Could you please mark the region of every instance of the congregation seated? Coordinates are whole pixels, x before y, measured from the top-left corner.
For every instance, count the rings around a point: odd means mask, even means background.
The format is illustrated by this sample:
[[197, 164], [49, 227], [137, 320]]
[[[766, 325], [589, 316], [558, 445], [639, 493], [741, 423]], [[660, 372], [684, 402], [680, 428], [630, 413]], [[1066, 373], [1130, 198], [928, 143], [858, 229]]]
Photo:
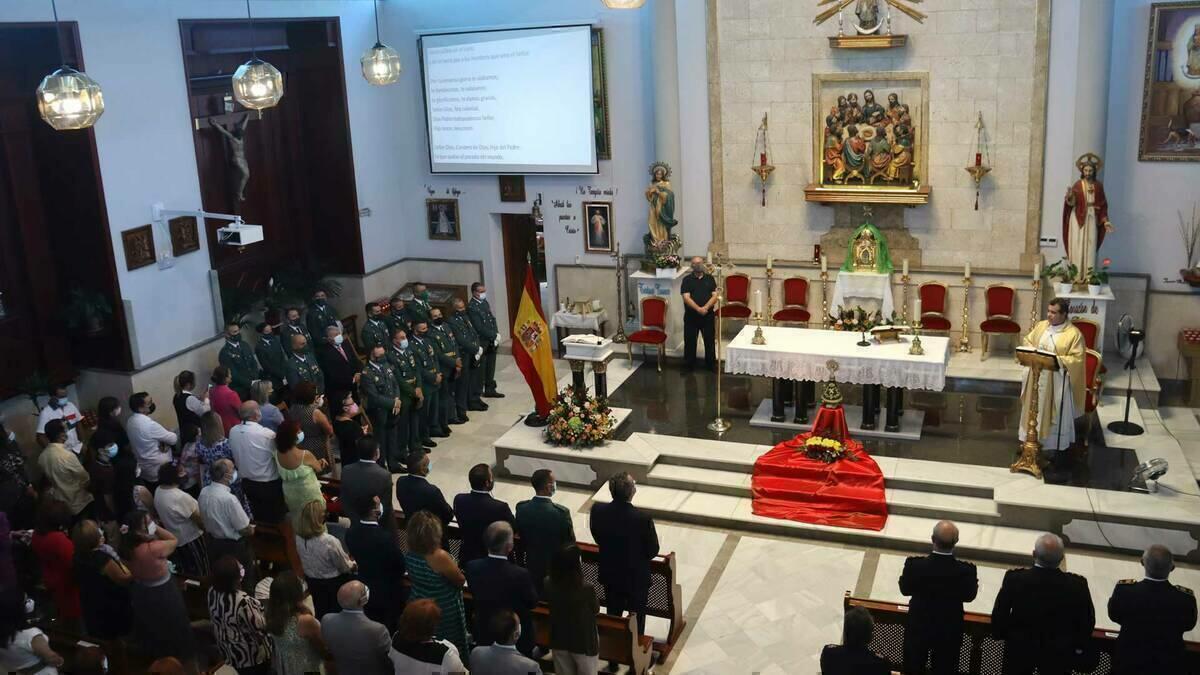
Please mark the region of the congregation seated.
[[369, 588], [359, 581], [349, 581], [337, 589], [336, 599], [339, 610], [321, 616], [322, 637], [330, 651], [339, 673], [352, 673], [364, 675], [390, 675], [395, 672], [392, 660], [391, 638], [386, 627], [368, 618], [363, 611], [369, 600]]
[[515, 527], [515, 518], [508, 504], [493, 497], [491, 492], [494, 487], [494, 478], [490, 465], [481, 463], [472, 467], [468, 474], [471, 491], [454, 496], [453, 509], [462, 538], [462, 547], [460, 553], [460, 561], [464, 566], [471, 561], [488, 555], [484, 540], [484, 532], [491, 524], [501, 521]]
[[843, 623], [843, 640], [841, 645], [827, 644], [822, 651], [820, 658], [821, 675], [899, 675], [889, 667], [887, 661], [870, 650], [869, 646], [874, 628], [874, 622], [869, 612], [862, 608], [855, 608], [846, 612]]
[[430, 456], [426, 453], [411, 453], [407, 460], [408, 474], [397, 479], [395, 489], [396, 499], [406, 517], [410, 518], [422, 511], [429, 512], [438, 518], [445, 527], [454, 517], [454, 513], [440, 489], [428, 481], [430, 469]]

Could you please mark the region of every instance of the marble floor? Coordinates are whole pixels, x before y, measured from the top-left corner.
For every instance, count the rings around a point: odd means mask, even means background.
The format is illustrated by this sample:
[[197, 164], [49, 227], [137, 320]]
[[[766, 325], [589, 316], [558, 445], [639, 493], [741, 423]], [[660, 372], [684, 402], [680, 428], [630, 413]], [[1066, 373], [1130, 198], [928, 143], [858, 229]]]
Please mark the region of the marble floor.
[[[896, 582], [905, 554], [896, 551], [765, 535], [753, 535], [707, 527], [660, 522], [657, 527], [663, 551], [675, 551], [688, 625], [670, 659], [654, 668], [658, 674], [769, 675], [816, 673], [821, 646], [839, 640], [843, 593], [886, 600], [901, 600]], [[512, 359], [502, 358], [496, 376], [506, 399], [489, 399], [489, 411], [471, 413], [471, 421], [459, 427], [433, 451], [432, 480], [449, 498], [467, 489], [467, 472], [473, 464], [495, 460], [491, 444], [533, 406], [530, 393]], [[633, 369], [621, 358], [609, 366], [610, 391], [641, 408], [640, 430], [683, 433], [710, 421], [716, 393], [700, 378], [682, 378], [677, 371], [658, 376], [652, 366]], [[1066, 567], [1089, 578], [1099, 626], [1109, 626], [1105, 604], [1117, 579], [1141, 576], [1136, 556], [1068, 553]], [[587, 523], [593, 491], [561, 487], [554, 499], [572, 511], [578, 539], [591, 541]], [[1003, 566], [980, 563], [981, 594], [970, 609], [989, 611], [1004, 571]], [[1180, 435], [1200, 434], [1193, 409], [1178, 408], [1159, 412], [1164, 424]], [[525, 481], [500, 481], [494, 495], [513, 504], [533, 495]], [[971, 411], [969, 424], [982, 426], [990, 402], [978, 397], [961, 399], [963, 409]], [[1173, 578], [1183, 585], [1200, 588], [1200, 569], [1181, 563]], [[759, 440], [730, 439], [773, 444], [772, 432], [740, 425], [734, 428]], [[755, 386], [743, 384], [741, 393], [727, 388], [728, 400], [746, 399], [745, 411]], [[652, 635], [665, 636], [666, 623], [651, 619], [647, 629]], [[565, 362], [555, 361], [561, 384], [570, 377]], [[964, 448], [987, 440], [962, 442]]]

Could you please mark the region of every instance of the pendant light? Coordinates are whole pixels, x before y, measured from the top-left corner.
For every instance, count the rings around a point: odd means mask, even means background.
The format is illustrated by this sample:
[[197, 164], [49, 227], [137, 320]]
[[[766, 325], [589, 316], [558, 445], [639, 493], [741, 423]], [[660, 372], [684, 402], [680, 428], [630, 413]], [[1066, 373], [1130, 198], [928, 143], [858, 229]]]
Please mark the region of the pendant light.
[[613, 9], [635, 9], [639, 8], [644, 4], [645, 0], [603, 0], [604, 5], [608, 8]]
[[261, 120], [262, 110], [273, 107], [278, 104], [283, 95], [283, 79], [279, 70], [272, 65], [257, 58], [253, 19], [250, 13], [250, 1], [246, 0], [247, 12], [251, 33], [252, 58], [237, 69], [232, 77], [233, 94], [236, 100], [244, 107], [257, 111]]
[[67, 66], [55, 1], [51, 0], [61, 67], [43, 79], [36, 91], [39, 114], [45, 122], [57, 130], [76, 130], [92, 127], [104, 111], [104, 102], [100, 85], [86, 74]]
[[362, 73], [367, 82], [376, 86], [384, 86], [395, 82], [399, 79], [402, 69], [399, 55], [396, 50], [381, 43], [378, 16], [378, 0], [373, 0], [375, 23], [377, 38], [375, 45], [360, 58]]

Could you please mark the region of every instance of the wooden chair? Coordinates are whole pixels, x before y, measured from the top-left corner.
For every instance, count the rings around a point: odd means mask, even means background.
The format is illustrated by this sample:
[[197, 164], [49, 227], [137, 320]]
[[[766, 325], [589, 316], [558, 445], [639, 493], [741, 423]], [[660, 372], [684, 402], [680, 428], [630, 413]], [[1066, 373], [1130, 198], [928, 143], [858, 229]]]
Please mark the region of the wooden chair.
[[662, 371], [663, 354], [667, 338], [666, 327], [668, 301], [660, 297], [646, 297], [641, 300], [641, 329], [628, 336], [627, 349], [630, 362], [632, 362], [632, 347], [635, 343], [643, 346], [643, 356], [647, 346], [655, 346], [657, 350], [657, 366], [658, 372]]
[[1072, 318], [1072, 322], [1077, 329], [1083, 334], [1085, 345], [1087, 350], [1097, 350], [1097, 342], [1099, 331], [1099, 324], [1092, 320], [1080, 318]]
[[952, 325], [946, 314], [947, 309], [948, 287], [945, 283], [931, 281], [920, 284], [918, 288], [918, 296], [922, 303], [922, 312], [919, 318], [922, 325], [922, 330], [931, 331], [941, 331], [950, 332]]
[[1087, 447], [1095, 417], [1095, 413], [1101, 394], [1103, 382], [1103, 360], [1101, 354], [1094, 349], [1088, 348], [1085, 353], [1085, 378], [1086, 386], [1084, 414], [1087, 420], [1087, 433], [1084, 438], [1084, 446]]
[[989, 285], [985, 290], [985, 298], [986, 318], [980, 325], [982, 340], [981, 360], [986, 359], [990, 335], [1019, 335], [1021, 330], [1019, 325], [1012, 317], [1014, 313], [1016, 292], [1012, 286], [997, 283]]
[[724, 277], [725, 291], [722, 305], [718, 311], [718, 315], [727, 319], [740, 319], [745, 320], [750, 318], [752, 313], [749, 304], [749, 292], [751, 283], [749, 275], [742, 273], [734, 273]]
[[802, 276], [795, 276], [784, 279], [783, 284], [783, 307], [772, 315], [772, 320], [776, 322], [806, 324], [810, 321], [810, 313], [807, 308], [808, 279]]

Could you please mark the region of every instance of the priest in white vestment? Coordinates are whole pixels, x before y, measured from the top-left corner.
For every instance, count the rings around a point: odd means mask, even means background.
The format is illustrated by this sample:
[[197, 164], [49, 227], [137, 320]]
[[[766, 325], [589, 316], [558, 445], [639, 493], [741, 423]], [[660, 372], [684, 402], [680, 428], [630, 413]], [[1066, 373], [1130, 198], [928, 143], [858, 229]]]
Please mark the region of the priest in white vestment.
[[[1039, 321], [1025, 337], [1022, 344], [1058, 354], [1058, 371], [1042, 371], [1038, 381], [1039, 397], [1038, 432], [1044, 450], [1065, 450], [1075, 441], [1074, 419], [1084, 409], [1085, 393], [1085, 341], [1083, 335], [1068, 319], [1069, 305], [1065, 299], [1055, 298], [1049, 302], [1046, 320]], [[1026, 439], [1026, 422], [1029, 413], [1031, 369], [1026, 369], [1021, 395], [1022, 405], [1018, 437], [1023, 443]]]

